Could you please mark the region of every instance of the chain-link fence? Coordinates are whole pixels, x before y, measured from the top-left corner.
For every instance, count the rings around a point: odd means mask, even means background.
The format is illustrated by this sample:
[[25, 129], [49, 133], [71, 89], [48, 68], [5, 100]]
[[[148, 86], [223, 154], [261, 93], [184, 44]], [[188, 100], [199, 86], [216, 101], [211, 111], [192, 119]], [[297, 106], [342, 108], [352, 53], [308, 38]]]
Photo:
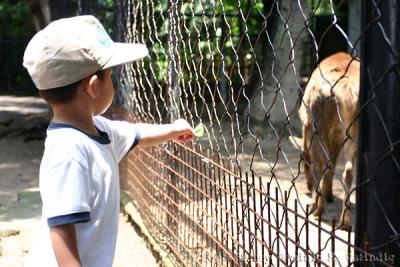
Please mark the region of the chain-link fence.
[[[399, 4], [373, 1], [277, 1], [273, 0], [255, 1], [178, 1], [127, 0], [115, 2], [115, 37], [121, 41], [145, 43], [151, 52], [148, 58], [122, 68], [117, 77], [117, 103], [125, 117], [133, 121], [168, 122], [180, 117], [187, 119], [194, 126], [202, 122], [206, 133], [188, 145], [169, 143], [155, 148], [141, 149], [129, 155], [121, 167], [123, 188], [134, 202], [151, 234], [176, 264], [198, 266], [325, 266], [372, 265], [394, 266], [399, 264], [399, 216], [396, 209], [399, 205], [399, 177], [397, 125], [399, 113], [396, 106], [399, 71], [398, 22]], [[353, 177], [357, 165], [357, 184]]]

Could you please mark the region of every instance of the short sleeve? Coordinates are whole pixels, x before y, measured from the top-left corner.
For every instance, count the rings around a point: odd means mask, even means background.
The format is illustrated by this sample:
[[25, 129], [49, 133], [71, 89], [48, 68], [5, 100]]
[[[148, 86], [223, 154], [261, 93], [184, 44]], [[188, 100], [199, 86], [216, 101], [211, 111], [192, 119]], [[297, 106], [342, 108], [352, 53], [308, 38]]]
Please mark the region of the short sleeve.
[[103, 129], [107, 131], [111, 135], [110, 137], [118, 162], [131, 150], [139, 143], [140, 139], [140, 132], [138, 128], [134, 124], [124, 121], [110, 120], [100, 116], [95, 117], [96, 121], [102, 125]]
[[90, 221], [90, 187], [89, 174], [86, 166], [77, 160], [73, 159], [64, 159], [52, 165], [46, 166], [45, 174], [41, 178], [41, 192], [43, 203], [43, 213], [49, 226], [54, 226], [72, 223], [78, 223]]

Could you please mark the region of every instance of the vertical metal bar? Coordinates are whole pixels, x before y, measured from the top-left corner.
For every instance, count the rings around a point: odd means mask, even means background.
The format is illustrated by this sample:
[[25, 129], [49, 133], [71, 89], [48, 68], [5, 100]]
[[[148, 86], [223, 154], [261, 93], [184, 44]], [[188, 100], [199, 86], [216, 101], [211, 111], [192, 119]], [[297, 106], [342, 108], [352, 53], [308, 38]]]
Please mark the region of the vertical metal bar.
[[321, 258], [322, 260], [321, 255], [321, 218], [318, 218], [318, 231], [317, 229], [318, 233], [318, 248], [316, 256], [316, 258], [318, 261], [318, 266], [320, 267], [321, 265]]
[[187, 179], [189, 180], [190, 184], [188, 187], [188, 196], [191, 201], [189, 204], [188, 211], [190, 215], [190, 218], [188, 227], [192, 234], [189, 244], [190, 247], [193, 248], [193, 252], [194, 256], [196, 255], [195, 246], [194, 247], [195, 231], [195, 226], [194, 222], [196, 217], [195, 215], [194, 208], [195, 204], [194, 193], [195, 192], [193, 176], [192, 175], [192, 170], [191, 166], [192, 162], [192, 153], [190, 150], [186, 150], [187, 158]]
[[[399, 72], [400, 32], [399, 28], [400, 14], [400, 1], [379, 1], [367, 0], [362, 2], [362, 29], [365, 29], [361, 41], [361, 73], [359, 102], [360, 106], [358, 156], [357, 172], [356, 217], [355, 242], [357, 247], [364, 248], [367, 241], [370, 249], [370, 253], [376, 255], [387, 255], [395, 260], [390, 263], [396, 266], [400, 266], [400, 242], [392, 240], [392, 236], [398, 236], [400, 231], [400, 215], [399, 211], [400, 203], [400, 181], [399, 177], [400, 147], [391, 143], [400, 139], [400, 77]], [[362, 258], [362, 252], [355, 252], [355, 258]], [[364, 261], [357, 261], [355, 266], [363, 266]], [[368, 241], [364, 238], [368, 236]]]
[[[205, 200], [205, 207], [204, 209], [206, 214], [205, 221], [205, 234], [207, 249], [206, 257], [206, 261], [211, 260], [210, 263], [211, 267], [212, 265], [212, 258], [210, 253], [212, 250], [212, 240], [210, 236], [211, 234], [212, 236], [212, 221], [210, 217], [210, 213], [212, 212], [212, 208], [210, 207], [213, 201], [209, 201], [209, 197], [207, 196], [211, 196], [211, 191], [210, 193], [211, 188], [210, 183], [207, 178], [207, 177], [211, 177], [209, 175], [209, 170], [208, 163], [202, 161], [204, 178], [203, 176], [204, 182], [204, 191], [206, 196]], [[201, 154], [204, 155], [203, 151], [202, 149]]]
[[[207, 229], [207, 219], [204, 223], [203, 215], [204, 211], [204, 201], [206, 197], [203, 193], [200, 193], [201, 196], [200, 201], [200, 207], [201, 211], [200, 216], [200, 223], [203, 227], [204, 228], [200, 230], [201, 232], [201, 247], [200, 262], [203, 262], [203, 253], [204, 241], [204, 237], [205, 233], [203, 229]], [[201, 157], [197, 156], [196, 155], [197, 169], [198, 169], [200, 174], [203, 174], [203, 171]], [[202, 192], [205, 192], [203, 182], [203, 178], [201, 175], [197, 174], [197, 178], [200, 182], [200, 188]], [[196, 148], [197, 152], [201, 152], [201, 147], [199, 144]]]
[[[261, 225], [261, 231], [262, 249], [261, 255], [262, 257], [262, 267], [265, 267], [265, 247], [264, 228], [264, 219], [263, 221], [264, 215], [264, 211], [263, 194], [261, 193], [258, 195], [260, 196], [259, 201], [261, 209], [260, 213], [261, 215], [260, 221]], [[263, 193], [262, 188], [263, 190], [262, 183], [262, 177], [259, 177], [259, 188]]]
[[[221, 168], [218, 166], [223, 163], [221, 162], [218, 154], [215, 154], [213, 158], [214, 158], [214, 170], [214, 174], [215, 174], [217, 178], [215, 181], [219, 186], [217, 190], [216, 188], [216, 193], [219, 192], [216, 196], [216, 200], [219, 205], [218, 209], [220, 218], [219, 229], [217, 227], [217, 239], [221, 244], [221, 246], [225, 246], [224, 233], [224, 227], [225, 227], [223, 215], [223, 206], [224, 206], [222, 198], [222, 193], [223, 191], [225, 195], [225, 191], [222, 190], [221, 187], [225, 189], [226, 191], [226, 186], [224, 181], [222, 185], [223, 178], [221, 181]], [[217, 264], [221, 266], [224, 253], [222, 247], [218, 246], [220, 253], [217, 253], [218, 257], [217, 258]], [[218, 222], [218, 217], [217, 220]]]
[[306, 213], [305, 226], [306, 244], [306, 256], [305, 254], [306, 258], [306, 266], [310, 266], [309, 257], [310, 250], [309, 247], [309, 212], [309, 205], [307, 205], [306, 208]]
[[245, 232], [245, 213], [246, 205], [244, 205], [243, 185], [243, 183], [242, 172], [240, 172], [240, 197], [242, 210], [241, 213], [241, 217], [242, 233], [243, 257], [244, 257], [243, 260], [246, 264], [246, 251]]
[[[192, 218], [190, 226], [190, 230], [191, 228], [193, 232], [193, 237], [190, 246], [195, 249], [194, 250], [194, 262], [198, 261], [197, 260], [197, 232], [198, 228], [196, 223], [197, 221], [197, 213], [196, 208], [197, 204], [197, 200], [196, 196], [197, 190], [195, 186], [197, 187], [197, 182], [194, 177], [194, 159], [192, 151], [188, 151], [188, 155], [189, 159], [188, 158], [189, 171], [188, 175], [190, 180], [193, 185], [191, 190], [189, 190], [190, 193], [190, 197], [192, 201], [191, 206], [191, 214]], [[190, 145], [190, 148], [193, 149], [193, 145]]]
[[[178, 220], [179, 220], [178, 227], [178, 231], [180, 235], [178, 235], [178, 238], [182, 239], [184, 245], [185, 243], [186, 234], [185, 227], [185, 216], [184, 212], [185, 200], [183, 197], [182, 200], [177, 201], [176, 206], [177, 206], [179, 215]], [[181, 198], [179, 192], [178, 194], [179, 189], [182, 193], [183, 192], [184, 186], [184, 180], [182, 180], [183, 170], [183, 166], [181, 162], [177, 159], [176, 162], [177, 166], [176, 173], [177, 171], [176, 182], [176, 189], [175, 187], [176, 195], [180, 198]], [[177, 151], [176, 157], [180, 159], [182, 159], [182, 146], [176, 146], [176, 153]], [[181, 246], [180, 244], [179, 247]]]
[[295, 215], [295, 267], [298, 267], [298, 256], [299, 242], [298, 224], [298, 203], [296, 198], [294, 201], [294, 206], [295, 212], [294, 217]]
[[351, 247], [352, 249], [351, 243], [352, 245], [351, 239], [351, 235], [352, 231], [351, 226], [348, 232], [347, 245], [348, 248], [347, 253], [347, 258], [348, 262], [347, 266], [351, 266]]
[[332, 255], [331, 256], [332, 262], [331, 266], [334, 267], [335, 267], [336, 260], [335, 249], [335, 236], [336, 238], [335, 231], [336, 224], [335, 220], [332, 220], [332, 224], [331, 237], [331, 251]]
[[[229, 196], [230, 202], [230, 213], [229, 215], [230, 219], [230, 226], [232, 238], [234, 235], [234, 219], [233, 221], [234, 213], [234, 200], [232, 197], [233, 192], [232, 189], [231, 174], [228, 172], [226, 175], [228, 176], [224, 179], [228, 179], [228, 185], [229, 191], [231, 195]], [[234, 240], [235, 239], [231, 238], [231, 251], [233, 255], [235, 251], [235, 245]], [[229, 162], [230, 161], [224, 160], [225, 164], [224, 165], [225, 168], [230, 171], [231, 169]], [[234, 263], [233, 259], [232, 258], [231, 265], [232, 267]], [[229, 241], [228, 232], [227, 235], [227, 241]], [[229, 246], [229, 242], [227, 242], [227, 246]], [[228, 219], [228, 213], [227, 215], [227, 221]]]
[[[254, 236], [254, 256], [256, 263], [257, 266], [259, 266], [258, 250], [257, 237], [257, 233], [259, 229], [259, 225], [257, 225], [257, 206], [256, 199], [255, 180], [255, 176], [253, 171], [252, 173], [252, 183], [253, 193], [252, 191], [253, 197], [253, 207], [254, 213], [253, 211], [254, 230], [253, 234]], [[258, 178], [261, 179], [261, 178], [262, 177]]]
[[[220, 189], [221, 220], [221, 243], [229, 253], [229, 240], [228, 236], [229, 230], [229, 221], [228, 214], [227, 210], [229, 210], [227, 200], [227, 190], [228, 192], [226, 181], [225, 163], [223, 159], [220, 155], [221, 154], [217, 154], [217, 161], [222, 167], [222, 171], [220, 167], [218, 167], [218, 172], [219, 182], [221, 186], [221, 181], [223, 184], [223, 190]], [[221, 257], [222, 257], [226, 254], [222, 250], [222, 254]], [[226, 211], [223, 211], [222, 207], [224, 207]], [[225, 214], [225, 216], [222, 215]]]
[[272, 236], [271, 229], [272, 231], [271, 223], [272, 225], [271, 216], [271, 204], [270, 197], [271, 199], [270, 192], [270, 184], [268, 181], [267, 186], [267, 208], [268, 212], [267, 216], [268, 220], [268, 236], [269, 254], [269, 266], [272, 266], [272, 254], [273, 250], [272, 245]]
[[250, 191], [249, 178], [248, 172], [245, 173], [246, 194], [246, 198], [247, 214], [248, 236], [248, 251], [247, 249], [248, 255], [248, 263], [250, 266], [252, 255], [251, 236], [252, 236], [251, 225], [251, 220], [250, 201], [251, 195]]
[[190, 226], [192, 216], [190, 211], [191, 201], [190, 195], [191, 189], [189, 173], [188, 166], [189, 161], [188, 158], [188, 152], [182, 145], [181, 148], [181, 153], [183, 162], [181, 164], [183, 169], [182, 178], [182, 184], [183, 182], [182, 190], [187, 198], [189, 198], [189, 201], [185, 198], [181, 200], [184, 201], [185, 220], [184, 229], [185, 229], [187, 233], [185, 239], [185, 243], [184, 241], [185, 246], [190, 247], [190, 243], [192, 235], [192, 230]]
[[278, 202], [279, 194], [278, 187], [275, 187], [275, 205], [276, 211], [275, 209], [276, 225], [276, 237], [277, 255], [277, 262], [276, 266], [279, 267], [280, 265], [280, 234], [279, 215], [279, 207]]
[[[284, 213], [285, 221], [285, 262], [286, 266], [288, 266], [289, 254], [289, 239], [288, 227], [289, 223], [288, 216], [288, 210], [289, 209], [285, 208], [285, 215]], [[288, 207], [288, 192], [286, 191], [284, 191], [284, 199], [285, 207]]]
[[236, 237], [237, 245], [236, 243], [237, 248], [237, 252], [238, 262], [241, 263], [240, 246], [239, 247], [240, 241], [240, 231], [241, 227], [239, 217], [240, 219], [239, 212], [239, 204], [238, 191], [240, 187], [240, 176], [237, 176], [235, 171], [234, 171], [234, 167], [232, 163], [230, 160], [232, 168], [235, 174], [234, 178], [235, 184], [234, 182], [235, 189], [234, 196], [235, 194], [236, 210]]
[[[212, 169], [213, 165], [209, 160], [206, 164], [206, 172], [207, 170], [206, 176], [209, 179], [206, 179], [207, 183], [207, 187], [210, 191], [206, 194], [209, 196], [210, 200], [207, 208], [208, 214], [208, 218], [210, 218], [210, 221], [208, 233], [207, 232], [209, 243], [210, 249], [210, 254], [211, 266], [213, 266], [214, 258], [214, 252], [216, 252], [216, 245], [212, 237], [213, 237], [214, 233], [213, 232], [213, 227], [215, 227], [215, 216], [213, 216], [213, 201], [215, 198], [215, 194], [213, 197], [213, 192], [215, 192], [214, 187], [212, 183], [215, 179]], [[210, 150], [207, 149], [207, 158], [210, 159]]]

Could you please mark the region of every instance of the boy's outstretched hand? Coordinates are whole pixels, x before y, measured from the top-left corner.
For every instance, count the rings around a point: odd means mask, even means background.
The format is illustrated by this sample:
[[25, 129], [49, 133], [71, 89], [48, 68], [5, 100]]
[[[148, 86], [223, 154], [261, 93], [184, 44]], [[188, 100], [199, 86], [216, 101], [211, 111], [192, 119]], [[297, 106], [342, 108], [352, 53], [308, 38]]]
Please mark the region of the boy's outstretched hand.
[[173, 140], [181, 142], [186, 142], [190, 141], [194, 138], [195, 134], [194, 130], [185, 119], [179, 119], [174, 122], [170, 124], [158, 124], [160, 125], [153, 124], [136, 124], [137, 127], [140, 133], [141, 138], [138, 145], [143, 147], [144, 146], [151, 146], [160, 144], [168, 141]]
[[176, 140], [180, 142], [187, 142], [193, 140], [195, 134], [194, 130], [185, 119], [179, 119], [172, 123], [173, 133], [174, 131], [174, 136], [173, 140]]

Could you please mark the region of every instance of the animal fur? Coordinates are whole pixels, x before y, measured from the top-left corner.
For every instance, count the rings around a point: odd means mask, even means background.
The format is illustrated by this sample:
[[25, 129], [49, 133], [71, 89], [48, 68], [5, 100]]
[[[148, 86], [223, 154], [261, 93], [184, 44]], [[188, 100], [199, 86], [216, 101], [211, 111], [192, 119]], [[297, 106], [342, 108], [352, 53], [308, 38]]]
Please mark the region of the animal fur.
[[356, 162], [357, 146], [356, 142], [358, 126], [356, 119], [358, 109], [360, 64], [358, 60], [343, 52], [339, 52], [323, 60], [313, 72], [305, 90], [301, 105], [299, 109], [299, 115], [302, 125], [302, 138], [291, 136], [290, 141], [304, 152], [304, 160], [305, 174], [308, 187], [313, 193], [314, 204], [312, 210], [314, 216], [321, 217], [325, 208], [325, 201], [332, 201], [332, 180], [339, 152], [343, 149], [345, 162], [345, 169], [342, 175], [344, 190], [342, 210], [340, 221], [342, 229], [350, 230], [351, 222], [351, 213], [348, 207], [348, 198], [353, 179]]

